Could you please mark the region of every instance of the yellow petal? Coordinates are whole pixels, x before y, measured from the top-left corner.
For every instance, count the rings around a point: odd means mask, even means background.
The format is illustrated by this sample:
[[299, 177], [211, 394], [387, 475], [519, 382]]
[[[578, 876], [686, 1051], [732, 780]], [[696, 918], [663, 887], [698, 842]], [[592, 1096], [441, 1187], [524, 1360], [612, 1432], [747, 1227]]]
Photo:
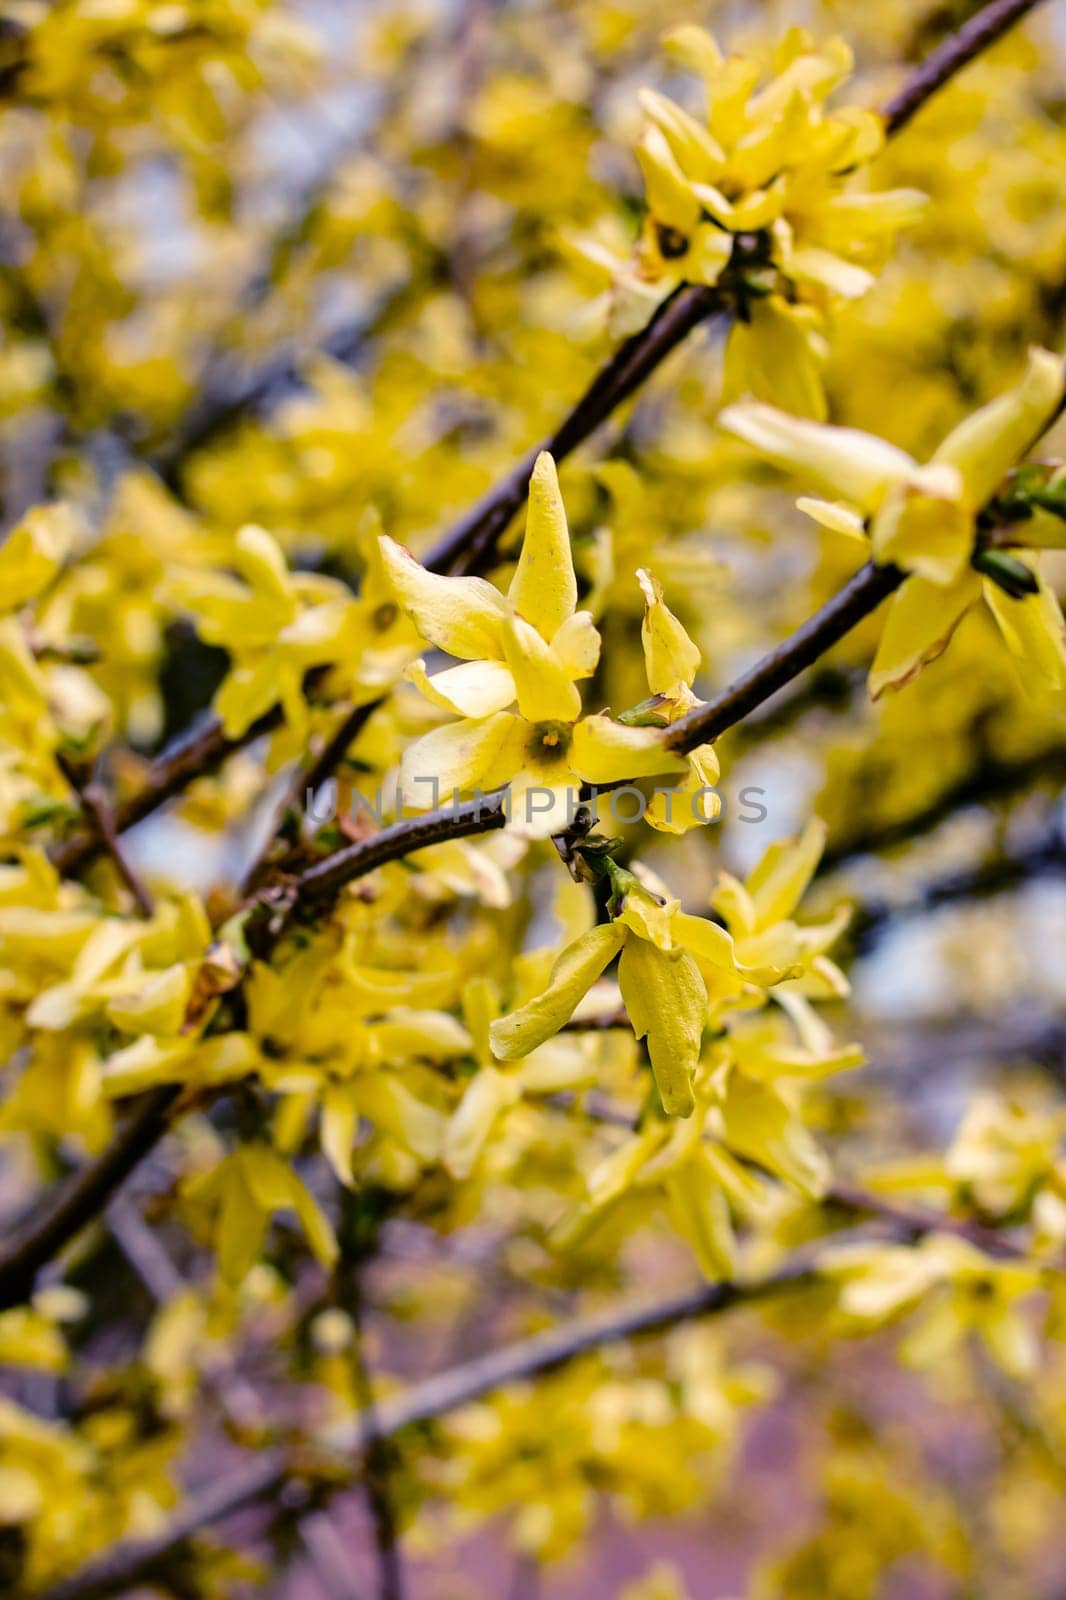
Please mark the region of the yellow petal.
[[884, 563], [893, 563], [935, 583], [950, 585], [958, 579], [973, 551], [976, 530], [972, 513], [951, 497], [955, 485], [947, 484], [948, 498], [899, 490], [890, 493], [871, 527], [871, 542], [876, 559]]
[[254, 525], [247, 525], [240, 530], [235, 541], [236, 564], [253, 588], [268, 596], [285, 603], [292, 602], [291, 579], [283, 552], [275, 539], [262, 528]]
[[177, 1034], [183, 1021], [191, 984], [190, 976], [184, 965], [179, 964], [146, 976], [131, 993], [117, 997], [108, 1004], [107, 1015], [116, 1027], [131, 1033], [144, 1033], [162, 1036]]
[[876, 281], [873, 274], [827, 250], [811, 247], [794, 249], [789, 258], [789, 276], [799, 282], [813, 282], [846, 299], [857, 299], [866, 294]]
[[702, 1033], [707, 1013], [707, 993], [697, 965], [687, 951], [668, 955], [640, 937], [627, 938], [619, 963], [619, 985], [636, 1038], [647, 1038], [649, 1055], [663, 1108], [668, 1116], [688, 1117], [693, 1109], [692, 1078], [699, 1060]]
[[566, 515], [559, 487], [555, 464], [550, 454], [543, 452], [537, 457], [530, 483], [525, 535], [518, 565], [507, 595], [515, 610], [538, 630], [543, 639], [549, 640], [573, 613], [577, 599], [577, 587]]
[[830, 494], [839, 495], [867, 515], [876, 510], [891, 487], [920, 480], [923, 471], [909, 455], [878, 437], [853, 429], [824, 425], [791, 416], [769, 405], [751, 403], [729, 406], [718, 418], [719, 426], [745, 440], [762, 456]]
[[827, 833], [827, 826], [820, 818], [811, 818], [800, 838], [787, 838], [776, 841], [769, 846], [749, 878], [747, 886], [755, 908], [758, 928], [766, 927], [786, 918], [795, 910], [812, 879], [824, 849]]
[[695, 24], [683, 24], [664, 34], [663, 43], [668, 52], [683, 64], [711, 81], [719, 72], [723, 64], [722, 52], [710, 32]]
[[515, 1012], [492, 1023], [489, 1033], [494, 1053], [501, 1060], [518, 1060], [553, 1036], [568, 1021], [579, 1001], [616, 955], [626, 937], [625, 930], [612, 923], [595, 926], [564, 950], [553, 965], [547, 989]]
[[421, 809], [432, 809], [449, 801], [453, 791], [468, 791], [483, 785], [490, 787], [489, 772], [498, 778], [501, 755], [524, 729], [522, 721], [505, 711], [483, 719], [466, 719], [434, 729], [419, 739], [405, 751], [401, 765], [400, 785], [405, 804]]
[[642, 568], [636, 572], [644, 598], [644, 613], [642, 625], [642, 640], [648, 685], [653, 694], [673, 695], [681, 687], [690, 688], [700, 664], [700, 652], [684, 628], [665, 603], [661, 585], [648, 569]]
[[[727, 340], [722, 394], [729, 400], [750, 393], [759, 401], [777, 400], [794, 416], [823, 420], [827, 410], [821, 372], [823, 361], [820, 341], [815, 337], [810, 323], [774, 295], [753, 303], [747, 321], [735, 320]], [[780, 465], [806, 466], [809, 456], [804, 452], [785, 462], [744, 433], [740, 434]], [[751, 407], [732, 407], [718, 419], [725, 426], [724, 417]]]
[[515, 616], [505, 627], [503, 638], [506, 661], [514, 680], [519, 709], [523, 717], [532, 723], [551, 722], [572, 723], [581, 713], [580, 693], [555, 655], [551, 647], [534, 627], [520, 616]]
[[501, 1113], [520, 1098], [517, 1080], [490, 1066], [484, 1066], [469, 1084], [459, 1106], [449, 1122], [444, 1141], [444, 1164], [455, 1179], [463, 1179], [469, 1176]]
[[859, 513], [838, 502], [831, 502], [802, 496], [796, 503], [798, 509], [829, 530], [862, 540], [866, 538], [865, 520]]
[[712, 823], [722, 812], [722, 800], [714, 787], [720, 775], [720, 766], [713, 745], [696, 747], [689, 755], [689, 771], [683, 780], [673, 788], [662, 790], [657, 788], [648, 805], [645, 815], [646, 822], [656, 830], [676, 834], [684, 833], [694, 827]]
[[899, 689], [916, 677], [923, 667], [943, 652], [966, 611], [981, 595], [981, 584], [977, 574], [968, 568], [957, 583], [945, 587], [915, 575], [908, 578], [890, 602], [885, 624], [868, 682], [870, 696], [877, 700], [887, 689]]
[[646, 129], [636, 148], [636, 155], [644, 176], [649, 210], [656, 221], [676, 231], [686, 238], [699, 222], [701, 207], [688, 180], [679, 168], [666, 138], [656, 126]]
[[407, 665], [404, 674], [433, 705], [468, 718], [483, 718], [505, 709], [514, 702], [516, 693], [513, 675], [501, 661], [470, 661], [429, 676], [422, 658]]
[[346, 1083], [329, 1085], [323, 1096], [320, 1130], [321, 1146], [338, 1180], [347, 1187], [353, 1187], [355, 1182], [352, 1166], [352, 1155], [359, 1118], [359, 1114], [353, 1086]]
[[579, 803], [579, 786], [566, 768], [560, 772], [559, 762], [541, 766], [528, 765], [515, 774], [508, 787], [509, 820], [508, 831], [520, 838], [544, 840], [563, 831], [574, 822]]
[[1039, 593], [1016, 600], [986, 578], [983, 583], [984, 596], [1009, 649], [1024, 667], [1023, 677], [1027, 679], [1030, 672], [1035, 673], [1043, 686], [1057, 690], [1066, 689], [1066, 628], [1057, 595], [1038, 572]]
[[686, 772], [686, 760], [666, 748], [661, 730], [653, 728], [634, 728], [615, 722], [606, 713], [584, 718], [575, 725], [570, 752], [570, 766], [584, 781], [598, 784], [665, 773]]
[[725, 163], [725, 153], [702, 124], [661, 93], [647, 88], [638, 91], [638, 101], [647, 118], [663, 134], [680, 169], [688, 179], [701, 182], [713, 180]]
[[744, 982], [767, 987], [795, 975], [797, 970], [791, 962], [749, 961], [740, 959], [733, 939], [729, 932], [710, 920], [679, 911], [674, 918], [673, 930], [676, 942], [684, 946], [703, 965], [738, 977]]
[[39, 594], [48, 584], [70, 552], [74, 542], [76, 526], [72, 509], [64, 503], [33, 508], [25, 514], [0, 547], [0, 605], [6, 611], [14, 611]]
[[1063, 358], [1036, 346], [1029, 350], [1027, 369], [1019, 385], [991, 402], [961, 423], [942, 443], [932, 460], [952, 465], [961, 473], [968, 504], [976, 510], [989, 499], [1009, 470], [1033, 447], [1054, 417], [1066, 386]]
[[829, 1178], [828, 1163], [803, 1123], [774, 1089], [746, 1077], [742, 1073], [732, 1072], [722, 1111], [728, 1145], [736, 1152], [751, 1159], [788, 1182], [805, 1195], [814, 1198], [824, 1194]]
[[698, 1151], [666, 1180], [665, 1188], [673, 1221], [692, 1248], [702, 1273], [711, 1282], [731, 1277], [735, 1266], [735, 1242], [727, 1200], [714, 1170], [702, 1152]]
[[444, 577], [428, 572], [403, 547], [384, 535], [379, 542], [383, 564], [398, 602], [409, 615], [422, 638], [450, 654], [464, 660], [501, 660], [503, 656], [502, 631], [508, 607], [504, 598], [492, 585], [477, 577]]
[[571, 679], [581, 679], [589, 677], [595, 672], [600, 656], [601, 640], [590, 612], [580, 610], [566, 619], [550, 640], [552, 653], [562, 668]]

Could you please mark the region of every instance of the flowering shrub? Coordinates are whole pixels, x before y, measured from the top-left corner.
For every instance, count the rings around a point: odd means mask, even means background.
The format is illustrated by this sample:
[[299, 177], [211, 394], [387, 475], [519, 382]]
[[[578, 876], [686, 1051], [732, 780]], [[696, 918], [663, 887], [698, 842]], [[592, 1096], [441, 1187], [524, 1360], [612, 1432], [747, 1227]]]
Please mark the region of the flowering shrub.
[[801, 27], [740, 15], [726, 50], [679, 3], [353, 8], [350, 18], [270, 0], [17, 3], [1, 16], [0, 467], [7, 530], [0, 546], [0, 1576], [18, 1600], [83, 1600], [142, 1587], [184, 1594], [300, 1593], [304, 1562], [330, 1592], [400, 1596], [497, 1591], [550, 1594], [585, 1562], [588, 1594], [671, 1600], [708, 1593], [706, 1537], [729, 1543], [765, 1416], [783, 1501], [734, 1561], [750, 1598], [1052, 1592], [1042, 1585], [1059, 1530], [1066, 1194], [1062, 1068], [1061, 789], [1066, 685], [1064, 404], [1061, 42], [1027, 0], [925, 14], [890, 0], [848, 19], [820, 4]]

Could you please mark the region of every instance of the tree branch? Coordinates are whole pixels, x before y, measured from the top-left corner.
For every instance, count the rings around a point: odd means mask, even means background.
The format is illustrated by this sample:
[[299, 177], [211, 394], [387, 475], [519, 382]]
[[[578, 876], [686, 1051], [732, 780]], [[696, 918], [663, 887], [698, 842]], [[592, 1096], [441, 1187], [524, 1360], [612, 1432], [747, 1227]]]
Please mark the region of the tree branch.
[[678, 289], [658, 306], [646, 326], [628, 339], [610, 358], [560, 425], [534, 448], [429, 550], [424, 563], [434, 571], [475, 571], [490, 562], [498, 541], [527, 498], [530, 475], [539, 452], [548, 450], [559, 463], [583, 442], [629, 397], [698, 324], [727, 309], [727, 301], [716, 289], [689, 284]]
[[909, 78], [896, 95], [882, 109], [887, 135], [891, 136], [899, 132], [938, 90], [981, 53], [990, 47], [1039, 4], [1042, 0], [993, 0], [971, 18], [955, 33], [946, 38]]
[[38, 1206], [21, 1229], [17, 1229], [0, 1254], [0, 1311], [31, 1298], [37, 1271], [51, 1260], [103, 1211], [113, 1194], [166, 1133], [171, 1119], [170, 1114], [182, 1091], [180, 1085], [164, 1085], [145, 1094], [101, 1156], [60, 1184], [46, 1205]]

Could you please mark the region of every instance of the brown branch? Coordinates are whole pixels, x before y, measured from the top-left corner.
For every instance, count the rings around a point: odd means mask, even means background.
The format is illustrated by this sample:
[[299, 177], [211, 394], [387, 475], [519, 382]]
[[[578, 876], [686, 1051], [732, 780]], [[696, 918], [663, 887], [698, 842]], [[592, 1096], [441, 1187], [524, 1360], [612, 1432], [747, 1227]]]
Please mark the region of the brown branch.
[[471, 571], [486, 565], [515, 513], [526, 503], [530, 476], [538, 453], [548, 451], [560, 462], [589, 437], [602, 422], [636, 390], [693, 329], [713, 315], [725, 311], [728, 302], [718, 290], [689, 284], [676, 290], [656, 310], [645, 327], [630, 337], [603, 367], [560, 425], [529, 452], [462, 518], [429, 550], [424, 563], [436, 571]]
[[53, 1258], [98, 1216], [128, 1176], [163, 1137], [171, 1121], [170, 1114], [182, 1091], [179, 1085], [164, 1085], [145, 1094], [101, 1156], [63, 1182], [9, 1239], [0, 1255], [0, 1311], [20, 1303], [32, 1296], [37, 1271]]
[[714, 699], [698, 707], [671, 725], [664, 737], [666, 747], [684, 752], [716, 739], [802, 672], [876, 609], [901, 584], [906, 574], [899, 568], [866, 563], [841, 590], [792, 635]]
[[942, 43], [917, 69], [882, 109], [888, 136], [898, 133], [938, 90], [976, 57], [994, 44], [1019, 21], [1032, 11], [1042, 0], [992, 0]]
[[840, 837], [824, 854], [818, 870], [820, 875], [834, 871], [858, 857], [894, 849], [929, 831], [971, 806], [990, 806], [1001, 801], [1007, 801], [1041, 783], [1061, 784], [1066, 781], [1066, 749], [1056, 744], [1013, 762], [1003, 761], [994, 756], [985, 756], [970, 770], [919, 809], [892, 821], [862, 825]]
[[[195, 781], [216, 771], [229, 757], [280, 725], [282, 714], [280, 705], [259, 718], [238, 738], [227, 738], [218, 718], [213, 716], [187, 736], [177, 741], [155, 761], [141, 787], [133, 794], [113, 807], [114, 826], [120, 834], [142, 821], [171, 799], [182, 793]], [[96, 832], [85, 830], [72, 836], [53, 851], [52, 859], [58, 871], [69, 877], [78, 874], [102, 853], [104, 846]]]
[[149, 892], [130, 862], [119, 837], [114, 814], [102, 785], [90, 778], [86, 779], [71, 760], [60, 753], [55, 759], [67, 782], [77, 795], [82, 809], [88, 820], [93, 835], [112, 860], [120, 878], [130, 892], [142, 917], [150, 918], [154, 911], [154, 903]]

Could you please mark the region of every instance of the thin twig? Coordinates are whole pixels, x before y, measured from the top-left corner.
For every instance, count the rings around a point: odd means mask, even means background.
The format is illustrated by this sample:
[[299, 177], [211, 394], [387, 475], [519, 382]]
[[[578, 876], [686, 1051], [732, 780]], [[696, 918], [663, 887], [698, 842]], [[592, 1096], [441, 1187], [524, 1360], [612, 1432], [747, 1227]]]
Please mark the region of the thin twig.
[[102, 847], [111, 858], [120, 878], [130, 892], [142, 917], [150, 918], [154, 911], [153, 899], [130, 862], [118, 835], [115, 818], [103, 786], [91, 778], [85, 779], [72, 761], [61, 753], [57, 755], [57, 763], [66, 780], [76, 794], [93, 832]]
[[795, 678], [876, 609], [901, 584], [906, 574], [895, 566], [866, 563], [841, 590], [794, 633], [720, 694], [672, 724], [664, 736], [666, 747], [685, 752], [717, 738]]
[[691, 284], [675, 291], [656, 309], [648, 323], [617, 350], [556, 429], [530, 451], [465, 515], [429, 550], [424, 563], [433, 570], [447, 571], [455, 567], [468, 572], [487, 565], [502, 534], [527, 498], [529, 481], [538, 453], [548, 451], [559, 462], [586, 440], [647, 378], [696, 326], [726, 309], [727, 302], [717, 290]]
[[1039, 4], [1042, 0], [992, 0], [938, 46], [882, 109], [887, 135], [894, 135], [902, 129], [937, 91], [963, 68], [992, 45]]

